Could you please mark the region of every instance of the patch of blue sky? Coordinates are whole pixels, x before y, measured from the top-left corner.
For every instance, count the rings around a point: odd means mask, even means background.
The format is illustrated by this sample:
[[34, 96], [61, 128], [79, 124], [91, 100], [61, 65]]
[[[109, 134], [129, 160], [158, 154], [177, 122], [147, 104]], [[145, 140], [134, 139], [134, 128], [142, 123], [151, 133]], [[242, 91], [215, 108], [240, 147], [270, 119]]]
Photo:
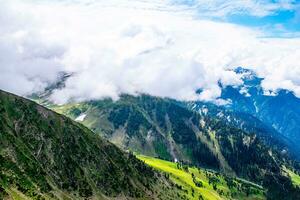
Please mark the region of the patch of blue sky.
[[[294, 34], [291, 33], [296, 33], [300, 31], [300, 15], [299, 11], [293, 10], [282, 10], [271, 14], [271, 15], [266, 16], [262, 17], [247, 15], [239, 14], [227, 16], [225, 20], [230, 23], [232, 23], [244, 26], [257, 28], [261, 28], [265, 31], [269, 32], [268, 35], [276, 37], [284, 36], [283, 37], [290, 35], [292, 37]], [[291, 34], [286, 34], [286, 33], [290, 33]]]
[[173, 3], [178, 4], [185, 5], [197, 9], [200, 18], [207, 18], [211, 20], [218, 21], [226, 22], [234, 24], [240, 25], [252, 28], [258, 28], [264, 31], [268, 37], [299, 37], [300, 33], [300, 0], [253, 0], [253, 2], [245, 1], [245, 5], [243, 1], [231, 0], [233, 1], [218, 0], [213, 1], [206, 0], [172, 0]]

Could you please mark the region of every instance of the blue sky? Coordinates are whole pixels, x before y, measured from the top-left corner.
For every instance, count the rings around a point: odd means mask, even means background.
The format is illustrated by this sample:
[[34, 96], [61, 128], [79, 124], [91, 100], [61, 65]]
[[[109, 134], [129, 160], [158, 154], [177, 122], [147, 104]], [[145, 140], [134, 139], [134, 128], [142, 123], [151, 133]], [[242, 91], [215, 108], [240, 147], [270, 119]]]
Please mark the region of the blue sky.
[[300, 29], [300, 0], [233, 0], [229, 1], [219, 0], [174, 0], [174, 4], [180, 4], [196, 10], [199, 18], [211, 19], [217, 21], [227, 22], [252, 28], [258, 28], [263, 30], [267, 36], [274, 37], [298, 37]]
[[[205, 19], [235, 24], [252, 28], [257, 28], [263, 30], [267, 36], [274, 37], [300, 37], [300, 0], [158, 0], [153, 0], [153, 4], [161, 5], [164, 4], [180, 5], [189, 10], [195, 11], [200, 19]], [[94, 4], [99, 2], [104, 4], [105, 0], [101, 0], [97, 1], [93, 0], [66, 0], [61, 2], [77, 3]], [[147, 0], [145, 1], [140, 1], [142, 3], [149, 4]], [[52, 2], [54, 1], [44, 0], [44, 2]], [[138, 0], [133, 0], [133, 2], [138, 2]], [[33, 2], [37, 2], [36, 0], [32, 0]]]
[[300, 15], [299, 11], [295, 10], [282, 10], [278, 11], [273, 14], [261, 17], [248, 15], [247, 14], [243, 15], [244, 14], [231, 15], [226, 19], [228, 22], [245, 26], [252, 27], [258, 27], [262, 28], [272, 36], [283, 37], [287, 35], [288, 32], [291, 37], [292, 37], [294, 32], [296, 36], [297, 34], [300, 30]]

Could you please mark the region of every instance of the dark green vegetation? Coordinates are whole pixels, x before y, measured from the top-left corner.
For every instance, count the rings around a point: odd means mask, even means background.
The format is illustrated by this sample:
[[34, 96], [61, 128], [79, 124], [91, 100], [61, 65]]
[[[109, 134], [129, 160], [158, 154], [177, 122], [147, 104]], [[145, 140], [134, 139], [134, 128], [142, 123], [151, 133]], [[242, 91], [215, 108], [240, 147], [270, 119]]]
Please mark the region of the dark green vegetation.
[[208, 118], [213, 118], [218, 121], [222, 121], [225, 125], [237, 128], [249, 133], [253, 133], [257, 134], [260, 139], [267, 145], [270, 146], [283, 154], [292, 158], [297, 159], [298, 155], [288, 147], [293, 145], [293, 141], [292, 141], [277, 131], [273, 128], [265, 124], [260, 120], [247, 113], [241, 113], [232, 111], [216, 105], [211, 103], [199, 102], [188, 102], [187, 105], [188, 108], [193, 111], [199, 112], [199, 114]]
[[238, 127], [219, 118], [193, 111], [187, 108], [185, 103], [175, 101], [175, 100], [152, 97], [147, 95], [143, 95], [136, 97], [124, 95], [115, 103], [111, 99], [59, 106], [52, 105], [52, 109], [64, 114], [74, 119], [79, 119], [82, 114], [87, 115], [83, 118], [83, 124], [124, 149], [129, 149], [135, 152], [168, 160], [173, 160], [177, 159], [186, 164], [208, 168], [220, 171], [230, 176], [236, 175], [267, 187], [267, 196], [271, 199], [294, 199], [299, 198], [300, 192], [283, 170], [283, 166], [293, 169], [297, 169], [300, 165], [291, 161], [285, 151], [285, 147], [280, 143], [273, 143], [272, 137], [262, 131], [260, 132], [256, 129]]
[[0, 199], [8, 197], [15, 199], [83, 199], [87, 198], [102, 199], [109, 199], [113, 197], [118, 197], [118, 199], [174, 199], [173, 192], [177, 190], [171, 186], [167, 180], [158, 173], [154, 171], [133, 155], [129, 153], [125, 153], [106, 140], [101, 139], [99, 135], [95, 134], [83, 126], [75, 122], [68, 118], [55, 113], [35, 103], [20, 97], [0, 91]]

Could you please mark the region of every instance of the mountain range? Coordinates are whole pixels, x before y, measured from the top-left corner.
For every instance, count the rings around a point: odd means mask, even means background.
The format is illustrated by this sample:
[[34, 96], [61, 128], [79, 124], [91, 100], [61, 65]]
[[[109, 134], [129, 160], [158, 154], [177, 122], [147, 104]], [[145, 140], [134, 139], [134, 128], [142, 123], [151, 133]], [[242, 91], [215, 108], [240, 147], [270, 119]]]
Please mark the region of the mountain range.
[[[262, 80], [252, 71], [237, 67], [234, 71], [242, 76], [244, 84], [239, 86], [221, 86], [222, 94], [220, 98], [229, 103], [222, 105], [217, 105], [209, 102], [197, 101], [188, 102], [142, 94], [135, 96], [124, 94], [116, 101], [109, 98], [82, 102], [71, 102], [60, 106], [50, 101], [54, 90], [63, 89], [65, 81], [73, 74], [62, 74], [58, 82], [47, 87], [45, 91], [33, 94], [27, 97], [40, 104], [1, 91], [0, 113], [2, 138], [0, 143], [1, 157], [1, 191], [5, 191], [4, 196], [21, 195], [33, 198], [56, 199], [99, 198], [108, 199], [112, 198], [135, 199], [194, 199], [203, 198], [212, 199], [216, 196], [220, 199], [233, 199], [238, 198], [261, 199], [262, 195], [269, 199], [300, 199], [300, 179], [299, 148], [296, 144], [299, 140], [298, 128], [299, 99], [290, 92], [281, 89], [276, 96], [266, 95], [261, 85]], [[212, 176], [220, 181], [218, 187], [224, 189], [216, 189], [217, 185], [210, 186]], [[204, 184], [207, 180], [210, 184], [205, 188], [199, 188], [198, 177]], [[179, 177], [172, 172], [178, 169], [185, 172]], [[244, 187], [245, 181], [252, 181], [252, 186]], [[192, 184], [182, 177], [192, 176]], [[229, 189], [235, 177], [234, 189]], [[193, 171], [195, 167], [199, 169], [199, 174]], [[206, 189], [211, 195], [204, 196]], [[213, 174], [207, 176], [206, 169]], [[175, 165], [164, 162], [172, 161]], [[240, 184], [236, 178], [243, 180]]]
[[263, 78], [259, 78], [253, 71], [239, 67], [235, 69], [236, 74], [241, 74], [243, 78], [243, 85], [236, 87], [231, 86], [223, 87], [222, 90], [221, 98], [231, 102], [223, 107], [227, 110], [230, 110], [239, 114], [247, 114], [257, 118], [266, 125], [274, 129], [278, 132], [278, 136], [282, 139], [282, 136], [289, 140], [288, 143], [289, 148], [299, 160], [300, 148], [298, 144], [300, 143], [300, 99], [291, 92], [283, 89], [278, 91], [274, 94], [266, 94], [266, 92], [271, 93], [270, 91], [265, 91], [261, 85]]
[[[240, 112], [229, 107], [229, 105], [220, 106], [207, 102], [184, 102], [166, 98], [162, 98], [145, 95], [134, 96], [123, 94], [117, 102], [110, 99], [97, 100], [84, 102], [73, 102], [63, 105], [54, 105], [48, 98], [56, 87], [50, 86], [46, 92], [39, 94], [35, 94], [32, 98], [53, 110], [81, 123], [93, 131], [115, 144], [122, 149], [132, 151], [136, 153], [172, 161], [179, 161], [186, 164], [219, 171], [229, 176], [238, 176], [262, 185], [269, 187], [276, 183], [275, 189], [269, 195], [278, 197], [287, 194], [286, 184], [276, 180], [285, 177], [285, 168], [289, 165], [292, 169], [299, 170], [299, 163], [293, 159], [297, 158], [295, 148], [291, 148], [294, 143], [285, 135], [279, 132], [273, 127], [265, 123], [257, 117], [245, 112]], [[63, 88], [63, 82], [56, 84]]]
[[[232, 175], [221, 174], [210, 169], [201, 169], [186, 165], [182, 162], [171, 162], [140, 155], [135, 155], [130, 152], [121, 150], [110, 142], [78, 123], [31, 101], [0, 90], [0, 161], [0, 199], [127, 199], [213, 199], [266, 199], [266, 189], [259, 185]], [[289, 189], [292, 193], [291, 197], [298, 194]], [[293, 171], [288, 172], [298, 177]], [[293, 187], [294, 191], [298, 187]]]

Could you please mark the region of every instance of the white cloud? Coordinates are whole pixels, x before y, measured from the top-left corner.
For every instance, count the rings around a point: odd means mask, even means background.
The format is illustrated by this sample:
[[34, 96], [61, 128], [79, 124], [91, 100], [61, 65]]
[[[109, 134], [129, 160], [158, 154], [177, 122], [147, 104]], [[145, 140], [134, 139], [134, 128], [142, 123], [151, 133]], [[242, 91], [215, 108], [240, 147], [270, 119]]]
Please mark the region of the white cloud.
[[[50, 82], [54, 81], [60, 71], [75, 72], [73, 76], [66, 82], [66, 88], [56, 91], [51, 98], [58, 103], [64, 103], [70, 100], [80, 101], [108, 97], [118, 98], [118, 94], [125, 93], [136, 94], [141, 92], [159, 96], [165, 96], [179, 99], [190, 100], [200, 99], [216, 101], [221, 91], [218, 85], [219, 80], [225, 85], [236, 85], [241, 84], [240, 76], [227, 70], [237, 66], [245, 66], [253, 69], [261, 76], [266, 78], [263, 84], [266, 89], [275, 90], [282, 88], [290, 89], [300, 96], [300, 68], [298, 61], [300, 54], [299, 39], [281, 39], [263, 38], [264, 33], [258, 30], [253, 30], [232, 24], [216, 22], [195, 18], [195, 10], [188, 10], [169, 1], [158, 1], [113, 0], [109, 1], [90, 1], [86, 3], [71, 1], [62, 3], [53, 1], [49, 2], [38, 3], [31, 1], [1, 1], [0, 20], [2, 28], [0, 32], [0, 88], [23, 95], [43, 88]], [[199, 88], [203, 88], [203, 92], [199, 95], [194, 92]]]

